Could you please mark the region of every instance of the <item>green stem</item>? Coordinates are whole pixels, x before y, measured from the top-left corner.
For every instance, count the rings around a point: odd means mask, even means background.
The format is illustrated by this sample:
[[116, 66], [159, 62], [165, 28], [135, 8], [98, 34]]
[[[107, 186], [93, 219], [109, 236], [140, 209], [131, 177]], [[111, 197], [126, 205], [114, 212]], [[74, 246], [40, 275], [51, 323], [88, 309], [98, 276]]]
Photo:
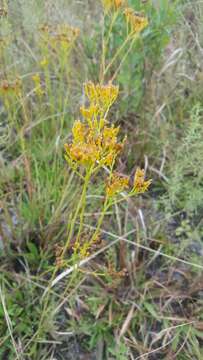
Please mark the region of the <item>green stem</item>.
[[116, 59], [120, 53], [124, 48], [128, 42], [131, 38], [131, 36], [129, 35], [118, 49], [110, 62], [104, 71], [104, 75], [106, 75], [106, 74], [112, 66]]
[[117, 76], [121, 68], [127, 57], [130, 52], [131, 51], [136, 39], [138, 38], [136, 36], [132, 41], [129, 47], [121, 61], [117, 69], [111, 79], [111, 82], [115, 81], [114, 80]]
[[[91, 174], [91, 170], [93, 169], [89, 168], [91, 169], [87, 170], [84, 182], [82, 193], [79, 201], [73, 218], [71, 222], [68, 238], [63, 250], [62, 256], [62, 258], [65, 253], [70, 243], [71, 239], [73, 235], [75, 224], [79, 213], [82, 206], [82, 209], [81, 214], [82, 212], [84, 217], [85, 200], [86, 198], [86, 193], [87, 189]], [[82, 228], [82, 226], [80, 222], [79, 232], [81, 232]]]
[[[81, 196], [79, 201], [73, 218], [71, 221], [69, 233], [67, 241], [64, 247], [63, 252], [61, 257], [63, 258], [64, 255], [70, 243], [71, 238], [72, 238], [76, 221], [82, 205], [82, 209], [85, 208], [85, 204], [86, 194], [87, 189], [91, 174], [92, 168], [90, 168], [86, 173], [85, 179]], [[55, 266], [53, 273], [49, 282], [48, 292], [47, 292], [44, 306], [43, 307], [42, 315], [40, 320], [38, 329], [34, 336], [32, 337], [34, 338], [38, 335], [41, 326], [44, 320], [44, 318], [48, 304], [50, 297], [51, 284], [58, 270], [58, 266]], [[80, 229], [83, 229], [81, 228], [81, 224], [80, 222], [80, 226], [79, 231], [81, 231]], [[83, 217], [84, 215], [84, 209], [83, 212]]]
[[81, 204], [80, 221], [79, 228], [76, 240], [76, 245], [78, 241], [79, 241], [83, 226], [84, 213], [86, 204], [86, 197], [87, 189], [92, 172], [90, 168], [85, 177], [84, 185], [83, 190], [81, 197]]
[[102, 212], [98, 220], [96, 228], [94, 233], [91, 239], [90, 240], [90, 244], [94, 243], [94, 242], [96, 239], [99, 233], [101, 226], [103, 222], [104, 217], [108, 209], [110, 204], [109, 203], [109, 198], [107, 197], [106, 196]]

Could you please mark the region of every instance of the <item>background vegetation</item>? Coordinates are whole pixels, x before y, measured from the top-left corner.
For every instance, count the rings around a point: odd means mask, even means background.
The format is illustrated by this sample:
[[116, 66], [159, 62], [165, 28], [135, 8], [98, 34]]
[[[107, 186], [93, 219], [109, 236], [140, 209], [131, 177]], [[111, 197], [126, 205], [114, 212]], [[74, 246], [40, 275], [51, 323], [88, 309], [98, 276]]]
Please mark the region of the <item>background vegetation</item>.
[[[120, 87], [119, 97], [109, 115], [127, 136], [127, 142], [117, 171], [133, 175], [137, 166], [145, 168], [148, 178], [154, 179], [149, 192], [135, 199], [114, 207], [105, 218], [101, 233], [101, 240], [91, 252], [92, 258], [77, 272], [65, 277], [50, 289], [49, 298], [44, 295], [56, 265], [57, 256], [67, 237], [67, 228], [79, 196], [80, 182], [64, 161], [64, 143], [68, 142], [73, 121], [79, 117], [79, 107], [85, 103], [83, 84], [87, 80], [98, 81], [101, 53], [102, 6], [99, 0], [64, 1], [13, 0], [7, 4], [1, 3], [0, 35], [0, 101], [0, 359], [56, 359], [101, 360], [154, 359], [201, 360], [203, 356], [203, 285], [202, 281], [203, 231], [203, 170], [202, 166], [203, 150], [203, 95], [202, 91], [203, 81], [203, 2], [194, 0], [179, 0], [129, 1], [129, 5], [149, 18], [149, 25], [134, 44], [115, 81]], [[68, 50], [49, 48], [44, 41], [43, 24], [49, 24], [55, 29], [65, 23], [80, 29], [80, 34]], [[96, 224], [99, 215], [98, 200], [103, 190], [100, 185], [92, 183], [88, 192], [85, 224], [87, 231]], [[112, 30], [107, 60], [111, 62], [112, 56], [123, 41], [123, 19], [119, 16]], [[114, 69], [110, 70], [105, 80], [110, 79]], [[66, 263], [56, 275], [66, 268]]]

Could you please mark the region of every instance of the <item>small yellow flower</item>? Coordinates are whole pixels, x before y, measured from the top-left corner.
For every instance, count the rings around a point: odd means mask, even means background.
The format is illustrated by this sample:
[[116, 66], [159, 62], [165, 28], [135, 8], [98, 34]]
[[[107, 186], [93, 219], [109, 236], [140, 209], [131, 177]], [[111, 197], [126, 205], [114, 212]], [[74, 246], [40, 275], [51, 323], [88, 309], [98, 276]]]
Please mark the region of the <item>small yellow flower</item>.
[[73, 139], [74, 143], [79, 144], [79, 143], [83, 143], [85, 140], [85, 136], [86, 132], [85, 130], [85, 126], [80, 120], [76, 120], [78, 121], [75, 121], [72, 129]]
[[103, 132], [103, 147], [106, 149], [108, 149], [118, 153], [123, 149], [124, 144], [126, 140], [126, 138], [125, 136], [123, 140], [120, 144], [117, 140], [117, 136], [119, 132], [119, 127], [117, 127], [111, 126], [110, 128], [105, 126]]
[[152, 181], [151, 179], [146, 181], [144, 179], [144, 169], [137, 168], [137, 169], [134, 176], [133, 191], [133, 192], [138, 194], [139, 193], [143, 193], [148, 190], [148, 188], [150, 185]]
[[111, 146], [111, 145], [116, 143], [117, 141], [117, 136], [119, 132], [119, 127], [114, 127], [114, 125], [110, 126], [112, 127], [106, 127], [105, 125], [103, 132], [103, 139], [105, 146]]
[[129, 184], [129, 178], [120, 176], [116, 173], [115, 172], [112, 176], [112, 177], [107, 185], [106, 190], [106, 195], [109, 197], [113, 197], [119, 193], [121, 193], [124, 189], [128, 188]]
[[32, 76], [32, 80], [33, 80], [35, 84], [40, 84], [40, 77], [38, 73], [37, 73]]
[[44, 93], [44, 91], [42, 89], [40, 75], [37, 73], [33, 75], [32, 78], [33, 81], [35, 85], [35, 89], [34, 90], [35, 92], [39, 97], [43, 95]]
[[43, 66], [43, 68], [47, 66], [49, 62], [47, 58], [44, 57], [40, 62], [41, 63], [39, 63], [42, 68]]
[[80, 246], [79, 254], [81, 259], [84, 259], [90, 255], [89, 249], [90, 251], [90, 246], [89, 242], [86, 242], [81, 245], [83, 246]]
[[127, 21], [130, 25], [132, 33], [137, 34], [139, 34], [142, 30], [148, 26], [148, 19], [144, 16], [141, 14], [133, 12], [135, 11], [131, 8], [126, 8], [124, 11], [124, 13], [126, 17]]
[[98, 129], [99, 125], [97, 118], [100, 112], [98, 106], [94, 104], [89, 104], [91, 105], [87, 108], [83, 107], [80, 108], [80, 111], [82, 115], [87, 122], [90, 128], [93, 129], [93, 128]]
[[96, 115], [97, 116], [99, 110], [97, 105], [91, 104], [88, 108], [82, 107], [81, 106], [80, 111], [82, 115], [85, 119], [92, 119], [92, 117]]
[[104, 157], [103, 164], [107, 166], [111, 167], [115, 159], [116, 154], [112, 152], [110, 153], [109, 153]]

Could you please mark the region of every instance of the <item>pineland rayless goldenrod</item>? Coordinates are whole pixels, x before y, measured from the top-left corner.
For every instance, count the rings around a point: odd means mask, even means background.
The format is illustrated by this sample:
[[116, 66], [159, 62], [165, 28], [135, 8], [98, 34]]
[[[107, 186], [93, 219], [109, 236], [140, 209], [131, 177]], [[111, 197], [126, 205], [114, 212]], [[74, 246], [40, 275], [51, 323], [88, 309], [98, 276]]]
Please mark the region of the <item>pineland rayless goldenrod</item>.
[[[133, 186], [129, 190], [129, 177], [122, 176], [114, 171], [116, 164], [116, 160], [124, 145], [126, 138], [121, 141], [118, 140], [119, 132], [119, 127], [115, 127], [114, 124], [109, 124], [108, 117], [108, 113], [110, 108], [118, 97], [119, 88], [111, 83], [105, 85], [89, 82], [84, 85], [85, 93], [89, 101], [89, 106], [80, 109], [84, 121], [78, 120], [75, 121], [72, 128], [72, 141], [65, 145], [65, 158], [70, 166], [83, 179], [82, 192], [72, 222], [65, 249], [68, 248], [74, 233], [74, 226], [78, 215], [80, 219], [78, 232], [73, 245], [73, 257], [76, 255], [83, 258], [88, 255], [91, 248], [98, 240], [101, 225], [108, 208], [117, 202], [117, 196], [125, 190], [125, 198], [144, 192], [148, 189], [151, 180], [145, 181], [144, 176], [144, 170], [138, 168], [135, 173]], [[104, 194], [104, 200], [100, 217], [94, 232], [84, 242], [83, 227], [83, 222], [86, 200], [87, 189], [91, 178], [96, 173], [103, 168], [108, 172]], [[84, 169], [80, 173], [80, 167]]]
[[[122, 177], [112, 171], [117, 157], [123, 148], [126, 138], [119, 142], [118, 140], [119, 128], [108, 124], [107, 115], [110, 108], [118, 97], [119, 88], [110, 83], [106, 85], [94, 84], [91, 82], [85, 83], [85, 93], [89, 100], [89, 108], [81, 107], [81, 114], [83, 115], [84, 121], [78, 120], [75, 121], [72, 128], [72, 142], [68, 144], [65, 144], [65, 157], [69, 165], [74, 169], [82, 165], [87, 169], [91, 168], [92, 174], [95, 169], [99, 169], [105, 166], [111, 170], [110, 176], [107, 182], [106, 190], [106, 194], [109, 198], [121, 192], [129, 187], [129, 179], [126, 177]], [[144, 170], [138, 168], [135, 174], [133, 188], [130, 193], [136, 194], [144, 192], [147, 190], [151, 182], [150, 180], [146, 181], [144, 179]]]

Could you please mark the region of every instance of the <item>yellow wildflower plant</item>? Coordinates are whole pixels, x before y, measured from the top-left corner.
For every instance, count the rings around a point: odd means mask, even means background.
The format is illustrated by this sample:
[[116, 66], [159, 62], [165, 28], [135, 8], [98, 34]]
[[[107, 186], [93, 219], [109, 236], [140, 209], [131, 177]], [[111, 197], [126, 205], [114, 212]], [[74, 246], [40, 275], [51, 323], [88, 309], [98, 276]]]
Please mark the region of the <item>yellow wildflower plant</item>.
[[[85, 93], [89, 101], [89, 108], [82, 107], [80, 111], [83, 116], [83, 121], [79, 120], [75, 121], [72, 128], [72, 140], [69, 144], [65, 144], [65, 158], [70, 166], [83, 180], [83, 189], [76, 210], [68, 237], [67, 243], [65, 249], [67, 249], [74, 234], [74, 225], [78, 216], [80, 217], [79, 227], [73, 248], [73, 257], [78, 256], [82, 258], [89, 255], [91, 247], [95, 242], [98, 236], [103, 219], [109, 207], [123, 199], [117, 199], [118, 195], [129, 189], [129, 177], [122, 176], [114, 171], [116, 159], [123, 147], [125, 141], [125, 137], [122, 142], [118, 141], [119, 132], [120, 128], [113, 125], [115, 124], [108, 125], [107, 117], [110, 107], [114, 102], [118, 95], [118, 87], [111, 84], [104, 85], [98, 84], [96, 85], [91, 82], [84, 84], [85, 89]], [[87, 190], [92, 176], [101, 169], [105, 169], [109, 175], [106, 183], [103, 207], [96, 229], [93, 234], [89, 235], [89, 239], [83, 239], [82, 234]], [[132, 191], [127, 191], [125, 198], [141, 193], [147, 190], [152, 180], [144, 181], [144, 171], [138, 168], [135, 175], [133, 187]], [[84, 168], [80, 175], [80, 167]]]
[[128, 24], [129, 22], [131, 32], [134, 34], [139, 34], [142, 30], [148, 26], [148, 19], [143, 14], [135, 12], [132, 8], [126, 8], [124, 11]]

